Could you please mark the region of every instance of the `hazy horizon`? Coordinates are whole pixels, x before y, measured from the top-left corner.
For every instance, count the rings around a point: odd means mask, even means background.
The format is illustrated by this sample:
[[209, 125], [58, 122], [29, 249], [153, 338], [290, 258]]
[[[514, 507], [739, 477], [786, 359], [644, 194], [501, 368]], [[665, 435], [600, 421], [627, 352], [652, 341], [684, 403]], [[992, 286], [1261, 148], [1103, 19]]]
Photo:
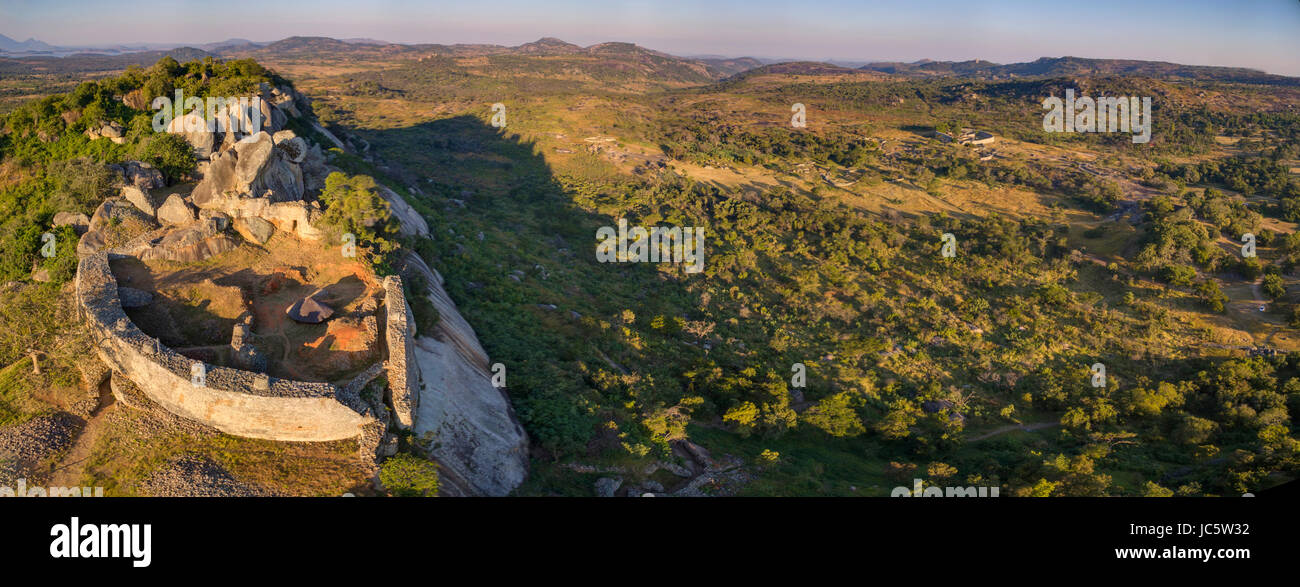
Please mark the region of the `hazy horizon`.
[[[672, 0], [661, 2], [600, 2], [564, 0], [536, 6], [520, 0], [504, 0], [492, 6], [389, 0], [362, 6], [338, 1], [262, 3], [232, 0], [215, 12], [210, 4], [189, 1], [127, 4], [78, 1], [51, 3], [0, 0], [1, 34], [19, 41], [29, 38], [64, 47], [167, 45], [200, 45], [238, 38], [267, 42], [295, 36], [368, 38], [403, 44], [445, 44], [472, 43], [514, 46], [550, 36], [583, 46], [618, 40], [673, 54], [853, 62], [981, 59], [1000, 63], [1026, 62], [1042, 57], [1072, 56], [1105, 59], [1132, 59], [1248, 68], [1300, 77], [1300, 3], [1290, 0], [1249, 0], [1233, 3], [1159, 1], [1139, 6], [1112, 0], [1097, 1], [1081, 11], [1044, 9], [1052, 5], [1016, 0], [975, 3], [935, 0], [901, 6], [818, 0], [795, 6], [764, 0], [697, 3]], [[139, 17], [141, 13], [166, 14], [164, 26]]]

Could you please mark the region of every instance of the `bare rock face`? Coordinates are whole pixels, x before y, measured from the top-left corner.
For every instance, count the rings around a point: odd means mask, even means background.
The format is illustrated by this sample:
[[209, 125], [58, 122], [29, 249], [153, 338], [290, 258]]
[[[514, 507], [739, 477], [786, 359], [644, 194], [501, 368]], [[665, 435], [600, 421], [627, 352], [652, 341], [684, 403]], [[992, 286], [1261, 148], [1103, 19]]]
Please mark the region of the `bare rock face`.
[[160, 202], [145, 189], [140, 188], [133, 185], [128, 185], [121, 188], [120, 195], [142, 212], [152, 217], [156, 215]]
[[133, 161], [107, 166], [120, 174], [126, 184], [147, 190], [163, 188], [167, 185], [163, 173], [147, 162]]
[[259, 133], [241, 141], [234, 146], [236, 157], [234, 177], [232, 182], [225, 191], [232, 191], [240, 193], [246, 193], [256, 196], [261, 194], [254, 193], [253, 188], [254, 184], [270, 161], [274, 148], [274, 144], [270, 135], [265, 133]]
[[84, 257], [95, 253], [104, 248], [106, 244], [106, 239], [104, 233], [98, 230], [92, 230], [82, 235], [78, 242], [77, 251], [78, 257]]
[[325, 179], [329, 172], [323, 153], [319, 145], [313, 144], [305, 153], [301, 164], [305, 190], [315, 192], [323, 189]]
[[405, 236], [427, 236], [429, 231], [427, 224], [422, 215], [412, 207], [398, 194], [381, 183], [378, 187], [380, 195], [389, 203], [391, 212], [400, 222], [399, 232]]
[[286, 154], [291, 162], [296, 163], [302, 163], [307, 154], [307, 147], [306, 143], [302, 138], [298, 137], [291, 130], [284, 130], [278, 132], [273, 135], [273, 139], [277, 148], [283, 150]]
[[89, 227], [90, 231], [96, 231], [107, 226], [114, 221], [122, 221], [133, 219], [152, 224], [153, 218], [143, 212], [136, 206], [124, 200], [116, 199], [110, 199], [101, 203], [92, 216]]
[[238, 247], [238, 242], [223, 233], [207, 235], [200, 228], [190, 228], [176, 228], [167, 233], [158, 243], [143, 250], [139, 256], [142, 260], [165, 260], [184, 263], [196, 262]]
[[304, 198], [304, 182], [300, 166], [290, 160], [285, 151], [277, 148], [259, 179], [259, 183], [254, 185], [254, 192], [263, 194], [274, 202], [299, 201]]
[[231, 220], [228, 215], [218, 210], [204, 209], [199, 212], [199, 219], [202, 225], [201, 229], [205, 231], [209, 235], [224, 231], [231, 226]]
[[274, 234], [275, 228], [273, 224], [259, 217], [242, 217], [234, 220], [233, 224], [234, 230], [247, 240], [261, 245], [269, 241]]
[[488, 375], [469, 364], [454, 347], [430, 337], [420, 336], [416, 342], [414, 358], [421, 374], [422, 383], [414, 431], [417, 438], [430, 438], [429, 452], [450, 474], [444, 478], [450, 494], [497, 496], [507, 495], [523, 482], [528, 473], [528, 443], [526, 433], [514, 418], [509, 402], [502, 391], [492, 386]]
[[57, 212], [52, 220], [55, 227], [66, 226], [71, 226], [79, 236], [85, 233], [89, 230], [90, 218], [84, 214], [67, 212]]
[[209, 123], [200, 114], [192, 112], [173, 119], [167, 128], [167, 132], [174, 134], [180, 134], [194, 147], [196, 158], [206, 158], [210, 156], [213, 150], [214, 142], [214, 134], [210, 129]]
[[485, 373], [489, 372], [490, 364], [486, 353], [469, 323], [461, 316], [454, 302], [442, 286], [444, 282], [440, 274], [428, 267], [418, 255], [411, 253], [406, 256], [408, 270], [422, 274], [430, 285], [428, 296], [440, 316], [436, 332], [437, 338], [450, 344], [456, 348], [458, 354], [475, 367]]
[[163, 204], [158, 209], [156, 213], [156, 217], [159, 222], [165, 225], [184, 225], [193, 222], [196, 218], [195, 212], [192, 206], [178, 195], [174, 194], [169, 196]]
[[209, 202], [223, 195], [224, 192], [234, 189], [236, 173], [237, 155], [234, 150], [229, 150], [217, 154], [213, 156], [202, 180], [191, 193], [191, 198], [194, 204], [202, 209]]
[[442, 286], [442, 279], [413, 254], [408, 256], [408, 268], [423, 274], [430, 285], [427, 294], [441, 315], [435, 335], [417, 337], [413, 359], [419, 369], [421, 385], [414, 431], [417, 438], [429, 438], [429, 453], [444, 467], [444, 494], [503, 496], [511, 492], [526, 478], [528, 470], [528, 437], [515, 417], [506, 393], [491, 384], [488, 359], [472, 329], [460, 314]]

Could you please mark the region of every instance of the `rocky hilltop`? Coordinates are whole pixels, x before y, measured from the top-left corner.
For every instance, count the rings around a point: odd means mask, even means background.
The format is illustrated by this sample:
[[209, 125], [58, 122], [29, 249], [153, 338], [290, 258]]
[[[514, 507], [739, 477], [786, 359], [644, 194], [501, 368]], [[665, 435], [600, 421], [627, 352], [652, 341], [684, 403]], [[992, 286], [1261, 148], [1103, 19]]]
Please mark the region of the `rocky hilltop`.
[[[218, 118], [243, 123], [220, 128], [189, 115], [173, 120], [167, 130], [184, 138], [194, 149], [198, 162], [192, 188], [166, 188], [162, 176], [145, 163], [130, 163], [118, 169], [126, 181], [117, 197], [104, 201], [90, 218], [70, 216], [55, 221], [74, 226], [81, 235], [77, 253], [84, 259], [124, 256], [191, 264], [237, 248], [243, 241], [263, 246], [278, 233], [306, 241], [319, 241], [327, 236], [318, 224], [325, 211], [316, 197], [332, 170], [320, 145], [288, 128], [311, 129], [317, 138], [347, 148], [314, 120], [309, 100], [289, 87], [262, 86], [247, 112], [235, 103], [218, 112]], [[393, 388], [393, 425], [414, 431], [415, 439], [441, 467], [443, 495], [507, 495], [523, 481], [528, 471], [528, 440], [503, 391], [490, 384], [489, 360], [471, 327], [443, 288], [443, 278], [415, 254], [407, 253], [402, 268], [408, 274], [420, 275], [429, 288], [423, 292], [440, 316], [436, 329], [404, 344], [388, 345], [389, 386], [409, 389], [410, 398]], [[403, 235], [418, 238], [429, 235], [426, 220], [396, 192], [381, 185], [375, 190], [387, 201]], [[344, 404], [353, 404], [361, 415], [375, 414], [382, 423], [390, 420], [382, 406], [365, 407], [351, 399], [378, 371], [373, 369], [337, 393]], [[409, 322], [400, 280], [387, 282], [391, 326]], [[121, 286], [116, 299], [123, 308], [148, 304], [148, 294]], [[397, 441], [376, 439], [380, 457], [393, 453]]]

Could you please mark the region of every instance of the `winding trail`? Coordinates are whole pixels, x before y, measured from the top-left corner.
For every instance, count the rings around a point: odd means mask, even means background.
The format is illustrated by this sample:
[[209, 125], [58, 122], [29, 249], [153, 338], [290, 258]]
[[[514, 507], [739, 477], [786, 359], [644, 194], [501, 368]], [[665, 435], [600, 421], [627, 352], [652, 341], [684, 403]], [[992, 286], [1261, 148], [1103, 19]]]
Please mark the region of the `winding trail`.
[[110, 388], [110, 379], [106, 378], [99, 388], [99, 402], [80, 431], [72, 447], [51, 473], [49, 485], [56, 487], [75, 487], [81, 485], [87, 463], [96, 444], [104, 431], [107, 418], [115, 408], [115, 400]]

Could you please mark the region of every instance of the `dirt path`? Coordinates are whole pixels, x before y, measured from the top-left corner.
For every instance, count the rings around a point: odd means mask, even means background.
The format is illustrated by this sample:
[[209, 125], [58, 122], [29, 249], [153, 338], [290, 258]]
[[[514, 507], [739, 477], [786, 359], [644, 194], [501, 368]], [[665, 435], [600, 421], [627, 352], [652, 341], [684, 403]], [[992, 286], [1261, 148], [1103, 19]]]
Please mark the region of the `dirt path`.
[[49, 485], [57, 487], [69, 487], [80, 486], [86, 466], [92, 451], [104, 430], [108, 417], [116, 407], [114, 398], [111, 392], [109, 380], [105, 379], [99, 390], [99, 403], [79, 433], [72, 447], [51, 474]]
[[1049, 428], [1059, 426], [1059, 422], [1050, 421], [1028, 424], [1018, 424], [1003, 426], [975, 437], [969, 439], [968, 442], [975, 442], [1014, 431], [1031, 431]]

